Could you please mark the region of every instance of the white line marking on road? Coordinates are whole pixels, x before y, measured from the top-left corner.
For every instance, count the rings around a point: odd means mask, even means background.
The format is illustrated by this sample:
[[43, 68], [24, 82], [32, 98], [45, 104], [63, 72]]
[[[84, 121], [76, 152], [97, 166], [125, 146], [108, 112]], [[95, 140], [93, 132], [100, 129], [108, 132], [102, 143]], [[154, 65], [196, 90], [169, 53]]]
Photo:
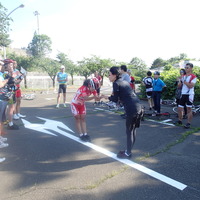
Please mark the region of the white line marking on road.
[[[32, 124], [26, 120], [22, 119], [22, 123], [23, 122], [25, 127], [31, 129], [42, 132], [48, 134], [50, 132], [44, 129], [52, 130], [73, 140], [84, 145], [93, 149], [118, 161], [138, 170], [152, 177], [172, 186], [180, 190], [184, 190], [187, 186], [187, 185], [172, 179], [166, 176], [156, 172], [132, 161], [127, 159], [121, 159], [117, 158], [116, 154], [96, 145], [89, 142], [84, 142], [80, 140], [80, 138], [66, 132], [67, 131], [74, 133], [70, 128], [61, 122], [60, 121], [50, 120], [45, 118], [37, 117], [40, 119], [45, 121], [45, 123], [43, 124]], [[66, 130], [64, 131], [62, 130], [58, 127], [60, 127]], [[51, 135], [58, 136], [54, 134], [53, 134]]]
[[158, 123], [167, 125], [171, 126], [175, 126], [176, 125], [169, 123], [164, 122], [166, 121], [158, 121], [150, 119], [145, 119], [145, 120]]

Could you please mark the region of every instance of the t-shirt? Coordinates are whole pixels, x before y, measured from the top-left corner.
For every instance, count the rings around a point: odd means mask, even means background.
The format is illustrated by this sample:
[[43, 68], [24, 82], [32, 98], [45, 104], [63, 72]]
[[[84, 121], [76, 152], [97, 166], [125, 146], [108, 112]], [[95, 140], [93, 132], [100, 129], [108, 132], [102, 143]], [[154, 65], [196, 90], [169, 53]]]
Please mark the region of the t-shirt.
[[67, 73], [63, 72], [58, 72], [57, 75], [58, 80], [59, 84], [66, 84], [67, 81], [66, 80], [68, 76]]
[[121, 75], [121, 79], [127, 81], [129, 84], [131, 81], [131, 79], [129, 75], [130, 74], [124, 73]]
[[159, 77], [158, 79], [154, 79], [153, 82], [153, 91], [157, 91], [161, 92], [163, 87], [165, 86], [165, 84]]
[[81, 86], [77, 91], [71, 102], [72, 103], [82, 105], [86, 102], [85, 101], [83, 97], [88, 96], [90, 96], [92, 94], [95, 96], [97, 95], [97, 93], [95, 89], [92, 93], [89, 89], [87, 89], [89, 88], [85, 86]]
[[182, 84], [183, 82], [181, 94], [186, 94], [191, 95], [189, 94], [194, 94], [194, 87], [190, 88], [185, 85], [184, 82], [185, 81], [189, 83], [190, 82], [195, 84], [197, 80], [197, 78], [195, 78], [191, 80], [191, 76], [193, 75], [186, 76], [188, 75], [185, 75], [181, 78]]

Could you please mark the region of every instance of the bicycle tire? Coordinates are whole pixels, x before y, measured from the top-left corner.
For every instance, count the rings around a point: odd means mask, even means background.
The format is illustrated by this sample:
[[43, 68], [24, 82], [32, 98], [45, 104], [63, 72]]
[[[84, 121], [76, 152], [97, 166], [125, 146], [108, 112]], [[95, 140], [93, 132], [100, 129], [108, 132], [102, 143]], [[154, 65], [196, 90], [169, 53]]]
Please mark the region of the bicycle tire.
[[174, 107], [173, 108], [173, 112], [177, 114], [178, 114], [178, 107], [176, 106]]

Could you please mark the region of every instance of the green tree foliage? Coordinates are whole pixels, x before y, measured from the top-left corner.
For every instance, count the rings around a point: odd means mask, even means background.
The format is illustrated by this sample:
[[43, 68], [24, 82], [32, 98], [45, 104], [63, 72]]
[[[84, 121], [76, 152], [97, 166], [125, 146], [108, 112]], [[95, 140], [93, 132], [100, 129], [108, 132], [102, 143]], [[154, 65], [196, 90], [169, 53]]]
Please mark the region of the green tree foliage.
[[42, 58], [34, 58], [33, 63], [31, 64], [38, 66], [38, 67], [43, 69], [43, 71], [44, 71], [48, 74], [52, 81], [52, 85], [54, 89], [55, 88], [55, 84], [57, 73], [59, 70], [61, 65], [58, 61], [48, 58], [44, 58], [44, 57]]
[[161, 58], [158, 58], [154, 60], [152, 65], [151, 68], [152, 69], [153, 69], [165, 66], [167, 63], [167, 61], [166, 61]]
[[57, 56], [58, 61], [59, 59], [59, 63], [60, 63], [66, 67], [66, 71], [71, 75], [72, 81], [72, 86], [74, 83], [74, 76], [77, 71], [77, 66], [73, 63], [74, 62], [70, 60], [67, 55], [63, 53], [59, 53]]
[[81, 75], [85, 77], [86, 80], [91, 74], [92, 74], [96, 71], [100, 72], [99, 73], [102, 77], [107, 73], [109, 68], [113, 65], [114, 61], [110, 59], [102, 59], [98, 57], [93, 55], [91, 58], [84, 58], [83, 60], [79, 61], [78, 62], [78, 70], [80, 74]]
[[45, 34], [39, 35], [35, 33], [34, 34], [31, 44], [30, 42], [27, 48], [27, 53], [33, 56], [34, 57], [38, 57], [40, 58], [45, 57], [49, 54], [50, 54], [52, 50], [51, 47], [52, 42], [50, 38], [46, 35]]
[[4, 46], [5, 47], [10, 46], [8, 45], [12, 42], [11, 41], [9, 38], [9, 33], [8, 35], [9, 29], [10, 23], [9, 23], [11, 19], [12, 18], [8, 18], [6, 13], [7, 9], [0, 3], [0, 46]]

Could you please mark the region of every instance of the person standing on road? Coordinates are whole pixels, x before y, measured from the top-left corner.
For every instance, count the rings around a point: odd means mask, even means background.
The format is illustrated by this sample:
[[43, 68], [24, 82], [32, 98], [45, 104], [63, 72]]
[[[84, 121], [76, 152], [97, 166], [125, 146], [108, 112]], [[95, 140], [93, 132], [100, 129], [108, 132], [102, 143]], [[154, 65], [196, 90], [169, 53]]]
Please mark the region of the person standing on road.
[[[185, 69], [180, 69], [180, 76], [176, 79], [175, 86], [177, 87], [175, 93], [176, 102], [177, 106], [178, 107], [181, 97], [182, 85], [180, 86], [178, 86], [178, 84], [181, 79], [186, 73]], [[186, 120], [187, 114], [187, 108], [185, 104], [184, 109], [184, 113], [183, 118], [185, 118]]]
[[66, 92], [67, 86], [68, 76], [66, 72], [65, 74], [65, 67], [63, 66], [60, 67], [60, 72], [57, 73], [57, 80], [59, 84], [58, 94], [57, 99], [57, 103], [56, 108], [59, 108], [60, 102], [61, 93], [63, 93], [63, 106], [66, 107]]
[[[71, 102], [71, 110], [73, 115], [74, 115], [76, 127], [78, 131], [80, 138], [83, 141], [90, 141], [90, 137], [87, 133], [86, 124], [85, 117], [86, 119], [86, 110], [85, 101], [89, 101], [94, 99], [95, 101], [99, 101], [99, 97], [97, 96], [97, 92], [96, 90], [94, 81], [91, 79], [86, 79], [83, 84], [77, 91]], [[94, 95], [92, 96], [90, 98], [90, 95]]]
[[160, 76], [160, 72], [156, 71], [154, 73], [153, 88], [153, 93], [152, 97], [153, 95], [154, 106], [155, 114], [159, 113], [157, 114], [159, 114], [161, 109], [161, 95], [164, 87], [166, 87], [165, 83], [159, 78]]
[[129, 69], [128, 68], [127, 72], [130, 77], [131, 81], [130, 80], [130, 85], [134, 92], [135, 92], [135, 79], [131, 74], [131, 70]]
[[113, 94], [109, 97], [103, 95], [99, 98], [107, 98], [111, 101], [116, 102], [120, 101], [124, 106], [125, 111], [127, 116], [126, 119], [126, 128], [127, 142], [127, 146], [126, 150], [119, 151], [117, 155], [118, 158], [126, 159], [131, 157], [131, 151], [136, 139], [136, 128], [139, 128], [142, 114], [142, 108], [138, 98], [130, 86], [128, 82], [121, 79], [120, 78], [119, 68], [114, 66], [110, 68], [109, 75], [109, 79], [113, 84]]
[[13, 76], [17, 82], [16, 86], [19, 88], [15, 91], [16, 101], [15, 109], [13, 117], [15, 119], [23, 118], [27, 116], [26, 115], [22, 115], [20, 112], [21, 102], [21, 93], [20, 84], [24, 77], [23, 76], [17, 68], [17, 61], [13, 61]]
[[179, 102], [178, 109], [178, 116], [179, 120], [174, 124], [181, 125], [183, 125], [182, 124], [184, 105], [186, 105], [187, 109], [187, 123], [184, 127], [188, 129], [189, 128], [190, 128], [193, 115], [192, 112], [192, 108], [194, 97], [195, 92], [194, 91], [194, 87], [197, 80], [196, 76], [192, 73], [193, 68], [193, 64], [191, 63], [187, 63], [185, 67], [186, 74], [179, 80], [178, 86], [180, 87], [182, 86], [181, 94], [181, 98]]
[[153, 99], [152, 99], [153, 83], [152, 72], [150, 71], [147, 72], [147, 78], [146, 76], [143, 80], [143, 85], [145, 86], [146, 90], [146, 94], [148, 101], [149, 106], [149, 110], [153, 110], [152, 109], [154, 106]]
[[[128, 73], [127, 74], [127, 70], [128, 70], [126, 65], [121, 65], [120, 67], [120, 71], [119, 69], [121, 80], [127, 81], [130, 85], [131, 82], [131, 79]], [[126, 112], [124, 112], [124, 113], [120, 115], [123, 119], [126, 119]]]
[[[0, 148], [8, 147], [8, 144], [7, 143], [3, 143], [7, 141], [7, 138], [3, 137], [2, 138], [3, 132], [3, 121], [5, 121], [6, 117], [6, 113], [5, 115], [7, 105], [7, 101], [5, 101], [5, 98], [4, 98], [6, 94], [5, 93], [4, 94], [5, 90], [2, 90], [7, 83], [9, 79], [8, 80], [8, 76], [4, 79], [2, 71], [4, 62], [0, 62]], [[0, 163], [4, 161], [5, 160], [4, 156], [3, 158], [0, 158]]]

